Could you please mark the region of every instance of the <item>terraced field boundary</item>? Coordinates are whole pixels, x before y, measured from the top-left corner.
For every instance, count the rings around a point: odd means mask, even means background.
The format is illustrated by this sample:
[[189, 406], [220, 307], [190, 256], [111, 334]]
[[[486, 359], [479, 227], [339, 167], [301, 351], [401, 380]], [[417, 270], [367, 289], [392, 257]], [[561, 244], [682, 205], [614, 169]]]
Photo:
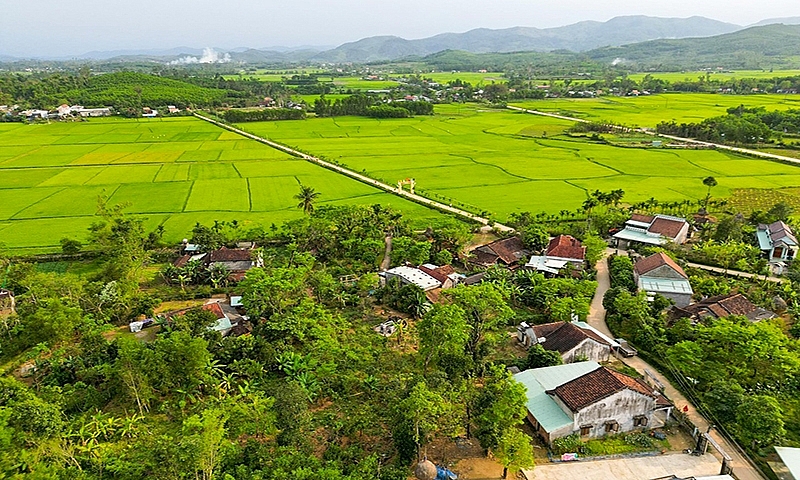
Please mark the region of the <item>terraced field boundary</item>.
[[335, 164], [307, 154], [270, 140], [250, 133], [195, 112], [194, 116], [219, 127], [264, 144], [293, 156], [300, 158], [335, 172], [403, 198], [407, 199], [424, 206], [459, 216], [467, 220], [485, 225], [490, 225], [502, 232], [512, 232], [515, 230], [508, 226], [451, 206], [447, 205], [417, 194], [413, 194], [404, 190], [399, 190], [394, 186], [382, 182]]

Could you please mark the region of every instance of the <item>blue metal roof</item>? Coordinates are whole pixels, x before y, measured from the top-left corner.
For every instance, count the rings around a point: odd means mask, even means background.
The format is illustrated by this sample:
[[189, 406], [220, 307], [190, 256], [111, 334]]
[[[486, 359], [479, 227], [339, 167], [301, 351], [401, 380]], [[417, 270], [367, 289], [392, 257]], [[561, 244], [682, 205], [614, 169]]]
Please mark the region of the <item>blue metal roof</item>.
[[514, 375], [514, 378], [526, 387], [528, 400], [526, 405], [528, 410], [535, 418], [545, 431], [550, 432], [573, 424], [573, 419], [546, 392], [595, 370], [601, 366], [596, 362], [589, 361], [527, 370]]

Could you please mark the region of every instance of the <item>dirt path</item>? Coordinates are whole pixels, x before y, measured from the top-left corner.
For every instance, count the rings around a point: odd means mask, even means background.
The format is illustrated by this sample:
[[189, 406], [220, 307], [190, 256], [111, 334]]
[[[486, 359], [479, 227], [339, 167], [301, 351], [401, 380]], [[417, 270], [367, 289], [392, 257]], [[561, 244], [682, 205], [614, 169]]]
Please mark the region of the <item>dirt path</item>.
[[598, 284], [595, 294], [590, 305], [590, 310], [587, 319], [588, 324], [609, 337], [614, 338], [605, 321], [606, 310], [603, 304], [603, 299], [605, 294], [610, 287], [610, 276], [606, 259], [614, 250], [607, 249], [604, 256], [595, 266], [597, 273], [596, 280]]
[[[702, 431], [707, 431], [710, 424], [697, 410], [695, 406], [678, 390], [671, 383], [665, 376], [648, 363], [639, 357], [623, 358], [622, 362], [637, 370], [640, 374], [652, 376], [664, 386], [664, 393], [674, 404], [677, 409], [683, 411], [684, 405], [688, 407], [687, 415], [694, 425]], [[590, 308], [590, 312], [587, 321], [590, 325], [613, 338], [605, 320], [606, 311], [602, 304], [603, 297], [610, 286], [610, 279], [606, 258], [615, 251], [607, 248], [604, 258], [600, 260], [596, 266], [598, 286]], [[712, 430], [710, 434], [732, 459], [732, 465], [734, 476], [740, 480], [761, 480], [765, 478], [757, 468], [730, 442], [716, 431]]]
[[[195, 117], [220, 127], [287, 153], [293, 156], [298, 157], [382, 190], [395, 195], [406, 198], [416, 203], [457, 215], [472, 221], [487, 225], [491, 224], [490, 220], [460, 209], [399, 189], [395, 186], [384, 183], [343, 167], [304, 153], [270, 140], [247, 132], [194, 112]], [[493, 227], [501, 231], [513, 232], [514, 228], [498, 223], [493, 223]]]

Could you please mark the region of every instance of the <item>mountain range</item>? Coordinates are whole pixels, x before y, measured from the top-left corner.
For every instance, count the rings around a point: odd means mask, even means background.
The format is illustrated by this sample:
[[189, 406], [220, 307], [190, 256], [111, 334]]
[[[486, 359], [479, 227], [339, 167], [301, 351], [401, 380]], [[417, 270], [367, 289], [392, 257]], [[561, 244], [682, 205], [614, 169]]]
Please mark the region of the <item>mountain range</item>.
[[[745, 27], [697, 16], [686, 18], [666, 18], [643, 16], [620, 16], [604, 22], [584, 21], [561, 27], [549, 28], [517, 27], [502, 29], [479, 28], [462, 33], [445, 33], [422, 39], [409, 40], [394, 36], [377, 36], [346, 43], [334, 48], [312, 46], [222, 49], [201, 49], [186, 47], [157, 50], [92, 51], [71, 59], [98, 61], [136, 61], [174, 63], [217, 63], [233, 62], [252, 63], [304, 63], [308, 62], [353, 63], [383, 62], [413, 57], [424, 57], [444, 51], [455, 50], [473, 53], [538, 52], [568, 51], [573, 52], [591, 52], [590, 56], [604, 58], [611, 55], [636, 61], [637, 54], [626, 46], [643, 42], [666, 42], [661, 44], [650, 44], [648, 48], [679, 45], [671, 43], [680, 39], [714, 38], [718, 36], [747, 30], [754, 26], [778, 24], [800, 24], [800, 17], [767, 19], [749, 27]], [[212, 62], [202, 61], [209, 50], [214, 53]], [[16, 60], [0, 54], [0, 61]]]

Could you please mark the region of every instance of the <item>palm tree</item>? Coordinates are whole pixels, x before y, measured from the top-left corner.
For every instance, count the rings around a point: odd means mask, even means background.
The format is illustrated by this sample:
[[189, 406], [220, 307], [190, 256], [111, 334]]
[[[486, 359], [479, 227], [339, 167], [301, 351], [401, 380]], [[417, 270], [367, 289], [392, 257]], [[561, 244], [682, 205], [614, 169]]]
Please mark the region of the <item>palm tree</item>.
[[301, 184], [300, 187], [300, 192], [293, 197], [300, 201], [297, 206], [297, 207], [302, 209], [305, 213], [310, 215], [313, 211], [314, 207], [314, 203], [321, 193], [315, 191], [313, 187], [305, 186]]

